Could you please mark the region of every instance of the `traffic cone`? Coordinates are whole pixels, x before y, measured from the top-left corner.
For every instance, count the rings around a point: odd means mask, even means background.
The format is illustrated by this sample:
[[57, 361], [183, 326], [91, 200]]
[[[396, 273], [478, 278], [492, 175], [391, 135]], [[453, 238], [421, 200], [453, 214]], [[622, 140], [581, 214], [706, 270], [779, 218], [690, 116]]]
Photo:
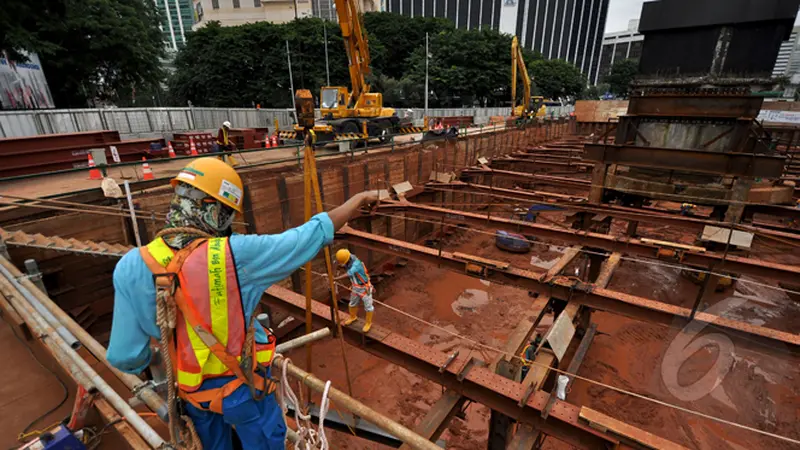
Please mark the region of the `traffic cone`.
[[193, 156], [199, 156], [198, 152], [193, 139], [194, 138], [190, 137], [190, 155]]
[[264, 148], [270, 148], [272, 147], [271, 143], [271, 139], [269, 135], [267, 133], [265, 136], [264, 144]]
[[89, 180], [102, 180], [103, 177], [100, 171], [96, 166], [93, 158], [91, 153], [88, 153], [88, 157], [89, 175]]
[[175, 158], [176, 156], [176, 154], [173, 147], [171, 143], [171, 141], [169, 141], [168, 144], [168, 153], [170, 158]]
[[271, 138], [272, 142], [272, 147], [278, 147], [279, 145], [278, 137], [277, 135], [273, 135]]
[[143, 176], [143, 180], [154, 180], [155, 178], [153, 172], [148, 163], [145, 157], [142, 157], [143, 164], [142, 169]]

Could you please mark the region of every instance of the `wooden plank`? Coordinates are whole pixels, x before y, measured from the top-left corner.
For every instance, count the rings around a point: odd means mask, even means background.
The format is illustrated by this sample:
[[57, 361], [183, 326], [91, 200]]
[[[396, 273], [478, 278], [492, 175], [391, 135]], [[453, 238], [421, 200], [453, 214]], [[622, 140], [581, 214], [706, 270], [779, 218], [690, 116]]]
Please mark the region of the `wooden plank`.
[[703, 247], [688, 245], [667, 241], [660, 240], [647, 238], [641, 238], [640, 241], [644, 243], [657, 245], [666, 247], [677, 248], [697, 252], [706, 252], [706, 249]]
[[95, 401], [94, 405], [105, 425], [115, 423], [111, 426], [129, 446], [132, 450], [148, 450], [152, 449], [127, 421], [123, 420], [108, 402], [104, 398], [100, 397]]
[[521, 320], [509, 337], [504, 348], [504, 354], [497, 356], [490, 365], [490, 369], [494, 370], [500, 360], [506, 360], [516, 365], [520, 364], [518, 360], [507, 355], [519, 355], [528, 343], [532, 335], [544, 316], [550, 300], [550, 295], [540, 295], [534, 302], [530, 309], [537, 314], [532, 322], [526, 316]]
[[582, 247], [569, 247], [559, 259], [548, 271], [545, 277], [546, 280], [555, 277], [580, 254], [582, 250]]
[[533, 392], [541, 388], [549, 373], [552, 366], [556, 359], [556, 356], [549, 349], [542, 348], [534, 360], [535, 365], [532, 365], [523, 382], [523, 392], [529, 392], [529, 387], [533, 387]]
[[[430, 409], [423, 419], [414, 428], [415, 432], [429, 440], [435, 442], [440, 436], [451, 420], [461, 408], [467, 399], [454, 391], [448, 389]], [[399, 450], [412, 450], [411, 446], [407, 444], [403, 444]]]
[[600, 273], [595, 281], [595, 285], [602, 288], [606, 288], [612, 279], [614, 272], [621, 262], [621, 253], [612, 253], [601, 265]]
[[590, 426], [604, 432], [610, 432], [629, 439], [648, 448], [668, 450], [686, 450], [686, 448], [648, 432], [584, 406], [580, 409], [579, 417], [583, 420], [589, 423]]

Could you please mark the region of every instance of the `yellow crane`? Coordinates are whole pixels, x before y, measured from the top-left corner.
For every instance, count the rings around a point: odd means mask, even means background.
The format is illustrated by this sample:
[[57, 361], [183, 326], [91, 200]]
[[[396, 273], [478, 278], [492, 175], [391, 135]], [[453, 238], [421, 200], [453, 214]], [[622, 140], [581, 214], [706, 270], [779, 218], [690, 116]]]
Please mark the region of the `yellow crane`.
[[[422, 129], [413, 127], [409, 118], [399, 118], [393, 108], [384, 107], [382, 93], [372, 92], [366, 78], [371, 73], [369, 49], [363, 23], [363, 17], [358, 0], [335, 0], [335, 6], [349, 62], [350, 88], [342, 86], [326, 86], [321, 88], [320, 97], [320, 111], [323, 121], [318, 121], [313, 127], [317, 143], [324, 143], [339, 139], [345, 139], [367, 135], [371, 138], [380, 138], [393, 134], [418, 132]], [[303, 139], [303, 130], [311, 128], [307, 124], [297, 124], [293, 133], [281, 133], [282, 137]]]
[[[519, 44], [516, 35], [512, 39], [511, 51], [512, 63], [511, 80], [512, 116], [520, 118], [529, 118], [533, 116], [535, 111], [535, 117], [546, 117], [546, 108], [544, 104], [544, 98], [540, 96], [531, 96], [531, 79], [529, 75], [523, 58], [522, 49]], [[522, 78], [523, 92], [521, 101], [518, 105], [516, 93], [517, 86], [518, 70]]]

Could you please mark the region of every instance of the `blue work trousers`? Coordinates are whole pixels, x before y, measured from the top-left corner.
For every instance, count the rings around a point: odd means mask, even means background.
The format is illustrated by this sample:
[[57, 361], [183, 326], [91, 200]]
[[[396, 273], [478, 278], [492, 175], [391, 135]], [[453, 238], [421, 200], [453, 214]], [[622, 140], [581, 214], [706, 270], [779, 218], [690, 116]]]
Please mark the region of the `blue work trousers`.
[[[234, 426], [244, 449], [251, 450], [285, 450], [286, 427], [282, 412], [274, 394], [266, 396], [263, 400], [256, 402], [247, 386], [243, 385], [223, 400], [223, 414], [200, 410], [186, 402], [187, 413], [193, 421], [204, 450], [233, 450], [232, 431]], [[206, 389], [219, 387], [234, 379], [233, 376], [206, 380], [200, 389]]]

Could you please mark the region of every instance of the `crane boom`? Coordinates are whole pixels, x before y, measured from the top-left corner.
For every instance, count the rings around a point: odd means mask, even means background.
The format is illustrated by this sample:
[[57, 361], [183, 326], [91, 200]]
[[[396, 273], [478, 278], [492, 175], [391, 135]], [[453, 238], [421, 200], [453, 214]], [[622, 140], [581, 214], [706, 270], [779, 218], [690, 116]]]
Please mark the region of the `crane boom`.
[[348, 57], [351, 86], [351, 93], [348, 105], [356, 105], [362, 94], [369, 92], [370, 87], [366, 82], [366, 78], [371, 71], [370, 66], [370, 58], [367, 38], [364, 32], [363, 19], [358, 0], [335, 0], [337, 14]]

